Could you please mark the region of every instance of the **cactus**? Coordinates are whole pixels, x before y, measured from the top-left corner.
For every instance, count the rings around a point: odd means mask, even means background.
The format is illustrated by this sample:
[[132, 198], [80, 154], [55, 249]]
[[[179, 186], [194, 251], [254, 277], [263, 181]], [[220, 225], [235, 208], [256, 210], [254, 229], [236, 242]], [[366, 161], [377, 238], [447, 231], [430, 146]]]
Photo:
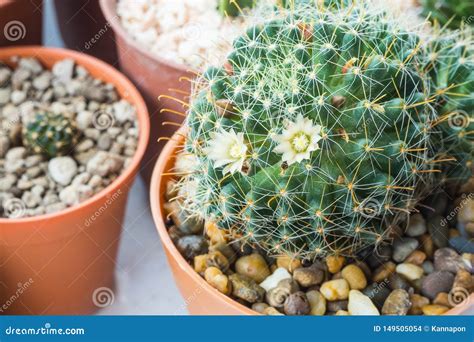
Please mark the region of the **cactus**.
[[451, 183], [462, 183], [472, 176], [474, 151], [474, 54], [473, 31], [468, 28], [456, 31], [440, 30], [427, 44], [426, 70], [432, 82], [432, 91], [436, 99], [435, 108], [439, 115], [436, 125], [442, 131], [442, 144], [444, 148], [443, 155], [437, 159], [451, 161], [444, 165], [443, 181]]
[[33, 119], [24, 125], [23, 130], [23, 145], [36, 153], [45, 155], [50, 158], [62, 155], [67, 155], [72, 151], [76, 142], [77, 134], [77, 129], [73, 121], [63, 115], [45, 111], [36, 113]]
[[451, 28], [456, 29], [460, 27], [463, 22], [469, 25], [474, 25], [474, 2], [471, 0], [422, 0], [421, 4], [423, 8], [423, 16], [429, 16], [432, 21], [436, 21], [442, 25], [446, 25]]
[[259, 246], [271, 255], [283, 254], [309, 259], [330, 254], [353, 255], [364, 248], [377, 245], [389, 238], [391, 224], [407, 215], [419, 199], [418, 189], [427, 186], [433, 177], [431, 134], [432, 110], [425, 78], [420, 69], [420, 40], [416, 33], [402, 31], [382, 13], [370, 13], [364, 9], [338, 13], [302, 10], [282, 12], [263, 24], [250, 28], [234, 42], [234, 47], [222, 67], [209, 67], [194, 88], [186, 121], [187, 135], [184, 151], [195, 158], [195, 165], [180, 181], [179, 185], [184, 207], [191, 212], [213, 221], [222, 229], [228, 230], [237, 238]]
[[220, 13], [224, 16], [236, 17], [240, 14], [242, 9], [247, 8], [252, 8], [255, 4], [257, 0], [218, 0], [218, 9]]

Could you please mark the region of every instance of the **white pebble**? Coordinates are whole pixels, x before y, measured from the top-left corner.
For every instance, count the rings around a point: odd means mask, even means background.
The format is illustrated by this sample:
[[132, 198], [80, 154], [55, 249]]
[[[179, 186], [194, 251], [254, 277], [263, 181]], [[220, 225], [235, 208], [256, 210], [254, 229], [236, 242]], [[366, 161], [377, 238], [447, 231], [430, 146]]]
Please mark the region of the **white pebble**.
[[415, 280], [420, 279], [423, 275], [424, 272], [422, 268], [416, 265], [409, 263], [405, 263], [397, 265], [396, 270], [397, 273], [412, 281]]
[[75, 161], [70, 157], [57, 157], [50, 160], [48, 164], [48, 169], [50, 177], [57, 183], [64, 186], [69, 185], [71, 181], [77, 172], [77, 165]]
[[291, 275], [285, 268], [279, 267], [269, 276], [262, 282], [259, 285], [267, 291], [267, 292], [276, 287], [281, 280], [287, 279], [291, 279]]
[[351, 290], [349, 293], [348, 307], [348, 311], [350, 315], [362, 315], [366, 316], [371, 315], [371, 316], [376, 315], [376, 316], [380, 315], [378, 310], [369, 297], [365, 295], [361, 292], [357, 290]]

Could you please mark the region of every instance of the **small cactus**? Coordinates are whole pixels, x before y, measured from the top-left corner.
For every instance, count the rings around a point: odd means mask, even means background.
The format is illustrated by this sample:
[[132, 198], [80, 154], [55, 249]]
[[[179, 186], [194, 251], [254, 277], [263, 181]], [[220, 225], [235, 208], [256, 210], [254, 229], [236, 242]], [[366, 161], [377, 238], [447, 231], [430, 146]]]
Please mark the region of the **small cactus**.
[[245, 34], [235, 40], [233, 50], [221, 67], [210, 67], [195, 86], [186, 123], [188, 129], [185, 151], [195, 156], [196, 164], [190, 174], [181, 179], [180, 185], [187, 198], [183, 205], [189, 210], [229, 231], [236, 237], [257, 245], [272, 255], [284, 254], [309, 259], [330, 254], [353, 255], [363, 248], [376, 245], [387, 239], [390, 233], [389, 224], [410, 212], [419, 199], [417, 189], [428, 185], [433, 177], [431, 134], [433, 114], [425, 77], [420, 68], [420, 40], [417, 34], [401, 30], [383, 13], [373, 13], [367, 8], [345, 11], [316, 11], [303, 7], [280, 13], [263, 24], [249, 28]]
[[474, 155], [474, 53], [473, 32], [470, 28], [455, 31], [443, 30], [436, 33], [427, 44], [426, 63], [426, 71], [431, 78], [433, 97], [437, 100], [433, 104], [439, 116], [435, 124], [441, 131], [442, 137], [439, 144], [444, 146], [444, 150], [438, 159], [445, 160], [450, 163], [444, 163], [444, 172], [441, 176], [448, 182], [462, 183], [468, 180], [472, 175]]
[[56, 114], [45, 111], [37, 112], [33, 119], [24, 125], [23, 130], [23, 145], [35, 153], [42, 154], [49, 158], [53, 158], [57, 156], [66, 155], [72, 152], [77, 139], [77, 129], [74, 122], [70, 119], [60, 114]]
[[446, 25], [452, 29], [456, 29], [460, 27], [462, 23], [473, 26], [474, 24], [474, 2], [471, 0], [422, 0], [421, 4], [423, 8], [423, 16], [429, 16], [432, 21], [436, 21], [443, 26]]

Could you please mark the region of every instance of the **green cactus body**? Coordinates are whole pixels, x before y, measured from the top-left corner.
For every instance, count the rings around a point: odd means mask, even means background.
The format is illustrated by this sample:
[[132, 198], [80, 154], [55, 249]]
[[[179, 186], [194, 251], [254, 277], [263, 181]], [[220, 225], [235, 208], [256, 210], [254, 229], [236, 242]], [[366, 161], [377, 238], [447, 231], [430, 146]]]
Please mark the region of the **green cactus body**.
[[381, 14], [364, 14], [358, 11], [342, 14], [302, 10], [283, 14], [259, 26], [253, 27], [235, 41], [233, 50], [222, 68], [212, 67], [203, 74], [203, 80], [196, 85], [186, 123], [188, 130], [185, 150], [196, 157], [196, 169], [180, 182], [192, 200], [187, 206], [207, 219], [216, 221], [219, 227], [230, 230], [245, 240], [258, 245], [272, 255], [285, 254], [307, 259], [334, 253], [352, 255], [363, 248], [375, 245], [387, 239], [390, 231], [387, 226], [411, 210], [418, 200], [416, 188], [432, 179], [431, 146], [431, 111], [423, 76], [417, 69], [419, 40], [416, 34], [401, 31]]
[[443, 25], [447, 25], [451, 28], [456, 29], [460, 27], [464, 23], [468, 25], [474, 25], [474, 2], [471, 0], [422, 0], [421, 4], [423, 8], [423, 16], [430, 16], [431, 21], [435, 21]]
[[224, 16], [229, 15], [227, 16], [234, 17], [238, 16], [241, 14], [241, 10], [245, 8], [252, 8], [255, 4], [257, 0], [218, 0], [218, 9], [220, 13]]
[[34, 118], [23, 127], [23, 145], [36, 153], [45, 155], [50, 158], [71, 153], [76, 142], [77, 134], [77, 129], [73, 121], [60, 114], [56, 114], [48, 112], [38, 112]]
[[428, 45], [426, 68], [432, 82], [432, 90], [436, 99], [435, 107], [439, 115], [436, 126], [442, 130], [442, 139], [440, 143], [444, 148], [443, 154], [438, 159], [452, 161], [444, 165], [444, 172], [442, 176], [449, 182], [462, 183], [472, 176], [474, 150], [474, 46], [472, 37], [473, 33], [471, 28], [454, 32], [441, 32], [430, 41]]

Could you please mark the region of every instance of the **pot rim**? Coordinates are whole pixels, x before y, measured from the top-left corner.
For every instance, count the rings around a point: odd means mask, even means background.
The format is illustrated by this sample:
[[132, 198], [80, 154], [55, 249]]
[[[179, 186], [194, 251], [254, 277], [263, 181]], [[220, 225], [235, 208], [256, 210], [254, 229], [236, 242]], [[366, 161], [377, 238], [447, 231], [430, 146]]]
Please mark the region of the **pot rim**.
[[203, 279], [191, 266], [184, 258], [173, 243], [164, 224], [165, 220], [161, 208], [162, 208], [161, 197], [164, 192], [164, 188], [166, 184], [162, 175], [166, 171], [169, 159], [175, 152], [179, 144], [183, 139], [184, 127], [181, 127], [168, 142], [161, 153], [153, 171], [150, 188], [150, 204], [154, 221], [162, 242], [165, 247], [174, 258], [178, 264], [181, 270], [191, 277], [193, 281], [207, 293], [231, 306], [242, 315], [260, 315], [260, 314], [239, 303], [231, 298], [223, 294], [214, 288]]
[[[86, 207], [90, 206], [104, 198], [109, 194], [115, 192], [132, 176], [136, 173], [144, 154], [148, 143], [150, 132], [150, 125], [148, 111], [144, 101], [141, 95], [131, 81], [120, 72], [108, 64], [92, 56], [83, 53], [61, 48], [55, 48], [39, 46], [18, 46], [14, 47], [5, 47], [0, 48], [0, 61], [4, 61], [16, 56], [23, 57], [46, 57], [59, 61], [63, 59], [70, 58], [74, 60], [77, 65], [80, 65], [89, 71], [90, 67], [94, 65], [111, 79], [114, 80], [107, 83], [111, 83], [116, 87], [119, 83], [126, 91], [127, 95], [127, 100], [131, 102], [136, 109], [139, 130], [139, 134], [137, 148], [130, 163], [122, 173], [110, 184], [102, 190], [85, 201], [55, 213], [39, 215], [31, 217], [10, 219], [11, 218], [0, 218], [0, 225], [19, 225], [20, 227], [25, 223], [46, 221], [66, 216], [70, 214], [81, 210]], [[104, 81], [100, 75], [90, 74], [95, 78]]]
[[[205, 281], [191, 266], [184, 258], [173, 243], [164, 224], [165, 220], [162, 211], [161, 197], [164, 193], [166, 184], [162, 175], [167, 169], [169, 160], [174, 154], [177, 149], [179, 144], [183, 141], [185, 133], [185, 127], [181, 127], [168, 142], [164, 148], [154, 168], [150, 188], [150, 203], [154, 222], [163, 244], [178, 264], [181, 269], [196, 283], [208, 293], [213, 296], [231, 306], [242, 315], [262, 315], [259, 313], [250, 309], [218, 291]], [[474, 292], [466, 300], [465, 304], [450, 309], [443, 315], [465, 315], [466, 310], [474, 308]]]
[[166, 58], [157, 55], [152, 53], [135, 40], [124, 28], [120, 22], [116, 9], [117, 0], [99, 0], [100, 7], [104, 16], [106, 20], [112, 28], [114, 32], [120, 36], [126, 43], [132, 47], [137, 50], [148, 58], [154, 60], [159, 63], [169, 66], [184, 73], [185, 72], [194, 72], [193, 68]]

